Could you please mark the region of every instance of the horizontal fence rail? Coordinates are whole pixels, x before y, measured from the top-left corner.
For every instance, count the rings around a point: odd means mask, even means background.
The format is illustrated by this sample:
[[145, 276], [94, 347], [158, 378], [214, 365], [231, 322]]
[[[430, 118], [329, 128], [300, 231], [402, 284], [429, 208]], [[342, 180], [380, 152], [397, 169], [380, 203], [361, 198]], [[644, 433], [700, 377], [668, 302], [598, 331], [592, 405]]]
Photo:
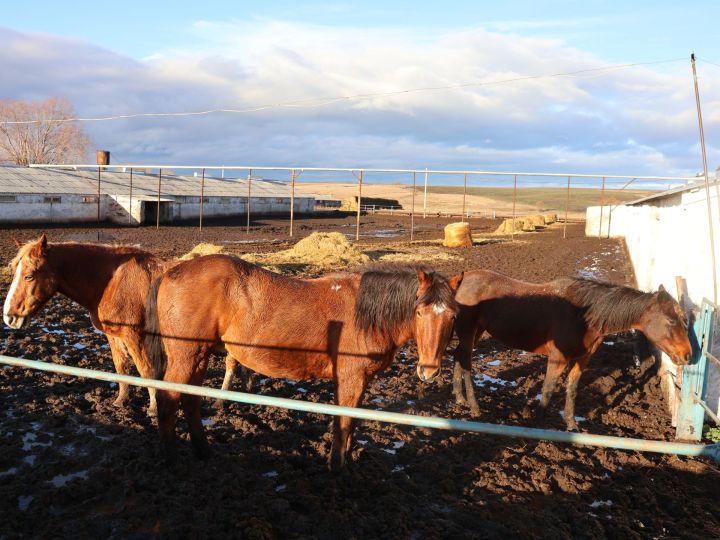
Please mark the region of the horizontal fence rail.
[[80, 377], [184, 393], [192, 395], [256, 405], [277, 407], [312, 413], [351, 417], [361, 419], [438, 429], [462, 431], [507, 437], [531, 439], [643, 452], [710, 457], [720, 464], [720, 444], [704, 445], [665, 441], [628, 438], [550, 430], [517, 426], [501, 425], [436, 417], [428, 417], [383, 411], [348, 407], [267, 396], [161, 381], [86, 369], [0, 355], [0, 362], [8, 365]]
[[697, 177], [637, 175], [616, 175], [608, 174], [528, 172], [477, 170], [454, 170], [432, 169], [369, 168], [359, 167], [351, 168], [333, 167], [273, 166], [239, 165], [227, 166], [182, 165], [170, 164], [127, 164], [109, 165], [87, 164], [30, 164], [29, 167], [40, 168], [85, 169], [153, 169], [226, 170], [257, 171], [266, 170], [270, 171], [305, 172], [343, 172], [356, 173], [360, 172], [369, 173], [405, 173], [453, 175], [524, 176], [565, 178], [569, 176], [575, 178], [635, 179], [640, 180], [673, 180], [684, 181], [697, 180]]

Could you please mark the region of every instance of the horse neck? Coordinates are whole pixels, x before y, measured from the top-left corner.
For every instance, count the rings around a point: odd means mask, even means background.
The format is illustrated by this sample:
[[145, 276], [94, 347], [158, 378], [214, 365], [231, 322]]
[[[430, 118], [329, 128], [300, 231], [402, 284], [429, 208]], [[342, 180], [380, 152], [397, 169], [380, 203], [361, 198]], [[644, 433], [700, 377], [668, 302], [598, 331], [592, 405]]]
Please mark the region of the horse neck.
[[56, 272], [58, 286], [57, 291], [91, 311], [96, 310], [108, 283], [117, 267], [128, 259], [127, 254], [120, 254], [81, 244], [49, 244], [48, 258]]

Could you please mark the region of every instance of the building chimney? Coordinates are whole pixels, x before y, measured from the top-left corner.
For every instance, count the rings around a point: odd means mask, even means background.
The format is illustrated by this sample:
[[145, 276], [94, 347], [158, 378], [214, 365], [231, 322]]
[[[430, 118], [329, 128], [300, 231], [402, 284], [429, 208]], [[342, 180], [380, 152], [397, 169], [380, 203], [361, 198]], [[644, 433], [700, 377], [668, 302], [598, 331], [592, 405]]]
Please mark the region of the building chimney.
[[106, 165], [104, 166], [110, 165], [110, 151], [104, 150], [96, 150], [96, 164], [99, 165]]

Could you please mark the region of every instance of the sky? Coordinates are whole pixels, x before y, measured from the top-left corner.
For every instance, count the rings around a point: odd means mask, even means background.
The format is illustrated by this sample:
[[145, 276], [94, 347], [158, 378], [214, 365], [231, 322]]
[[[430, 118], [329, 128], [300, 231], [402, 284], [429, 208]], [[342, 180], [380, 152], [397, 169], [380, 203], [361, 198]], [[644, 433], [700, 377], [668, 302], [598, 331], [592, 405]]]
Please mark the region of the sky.
[[[83, 123], [97, 147], [111, 150], [113, 163], [457, 169], [639, 175], [693, 175], [702, 170], [690, 53], [696, 52], [709, 166], [713, 171], [720, 163], [720, 2], [512, 2], [368, 2], [356, 3], [290, 2], [125, 2], [124, 3], [11, 1], [0, 20], [0, 99], [39, 100], [58, 95], [71, 100], [79, 117], [89, 118], [140, 113], [187, 112], [229, 107], [247, 112], [183, 117], [150, 117]], [[449, 86], [454, 88], [407, 92], [402, 90]], [[370, 98], [337, 99], [333, 98], [373, 94]]]

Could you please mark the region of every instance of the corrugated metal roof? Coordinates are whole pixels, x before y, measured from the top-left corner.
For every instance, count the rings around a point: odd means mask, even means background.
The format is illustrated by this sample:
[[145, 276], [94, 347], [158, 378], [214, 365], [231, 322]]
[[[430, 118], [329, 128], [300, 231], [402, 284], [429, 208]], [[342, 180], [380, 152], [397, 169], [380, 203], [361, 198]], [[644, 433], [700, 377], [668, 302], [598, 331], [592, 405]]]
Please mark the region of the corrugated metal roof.
[[[624, 203], [627, 206], [632, 206], [649, 202], [654, 200], [661, 199], [680, 193], [704, 188], [704, 179], [699, 179], [698, 181], [693, 183], [663, 191], [631, 201]], [[711, 180], [709, 184], [712, 187], [720, 183], [720, 180]]]
[[[14, 166], [0, 166], [0, 194], [78, 194], [89, 195], [97, 193], [98, 171], [63, 169], [49, 169]], [[200, 196], [201, 177], [169, 175], [163, 174], [161, 184], [161, 196]], [[224, 179], [205, 177], [204, 196], [247, 196], [248, 187], [246, 179]], [[113, 195], [129, 195], [130, 172], [101, 171], [100, 190], [102, 194]], [[290, 186], [284, 183], [253, 178], [251, 185], [251, 197], [290, 197]], [[157, 197], [158, 174], [146, 174], [133, 171], [133, 197]], [[314, 195], [296, 193], [296, 198], [308, 198]]]

